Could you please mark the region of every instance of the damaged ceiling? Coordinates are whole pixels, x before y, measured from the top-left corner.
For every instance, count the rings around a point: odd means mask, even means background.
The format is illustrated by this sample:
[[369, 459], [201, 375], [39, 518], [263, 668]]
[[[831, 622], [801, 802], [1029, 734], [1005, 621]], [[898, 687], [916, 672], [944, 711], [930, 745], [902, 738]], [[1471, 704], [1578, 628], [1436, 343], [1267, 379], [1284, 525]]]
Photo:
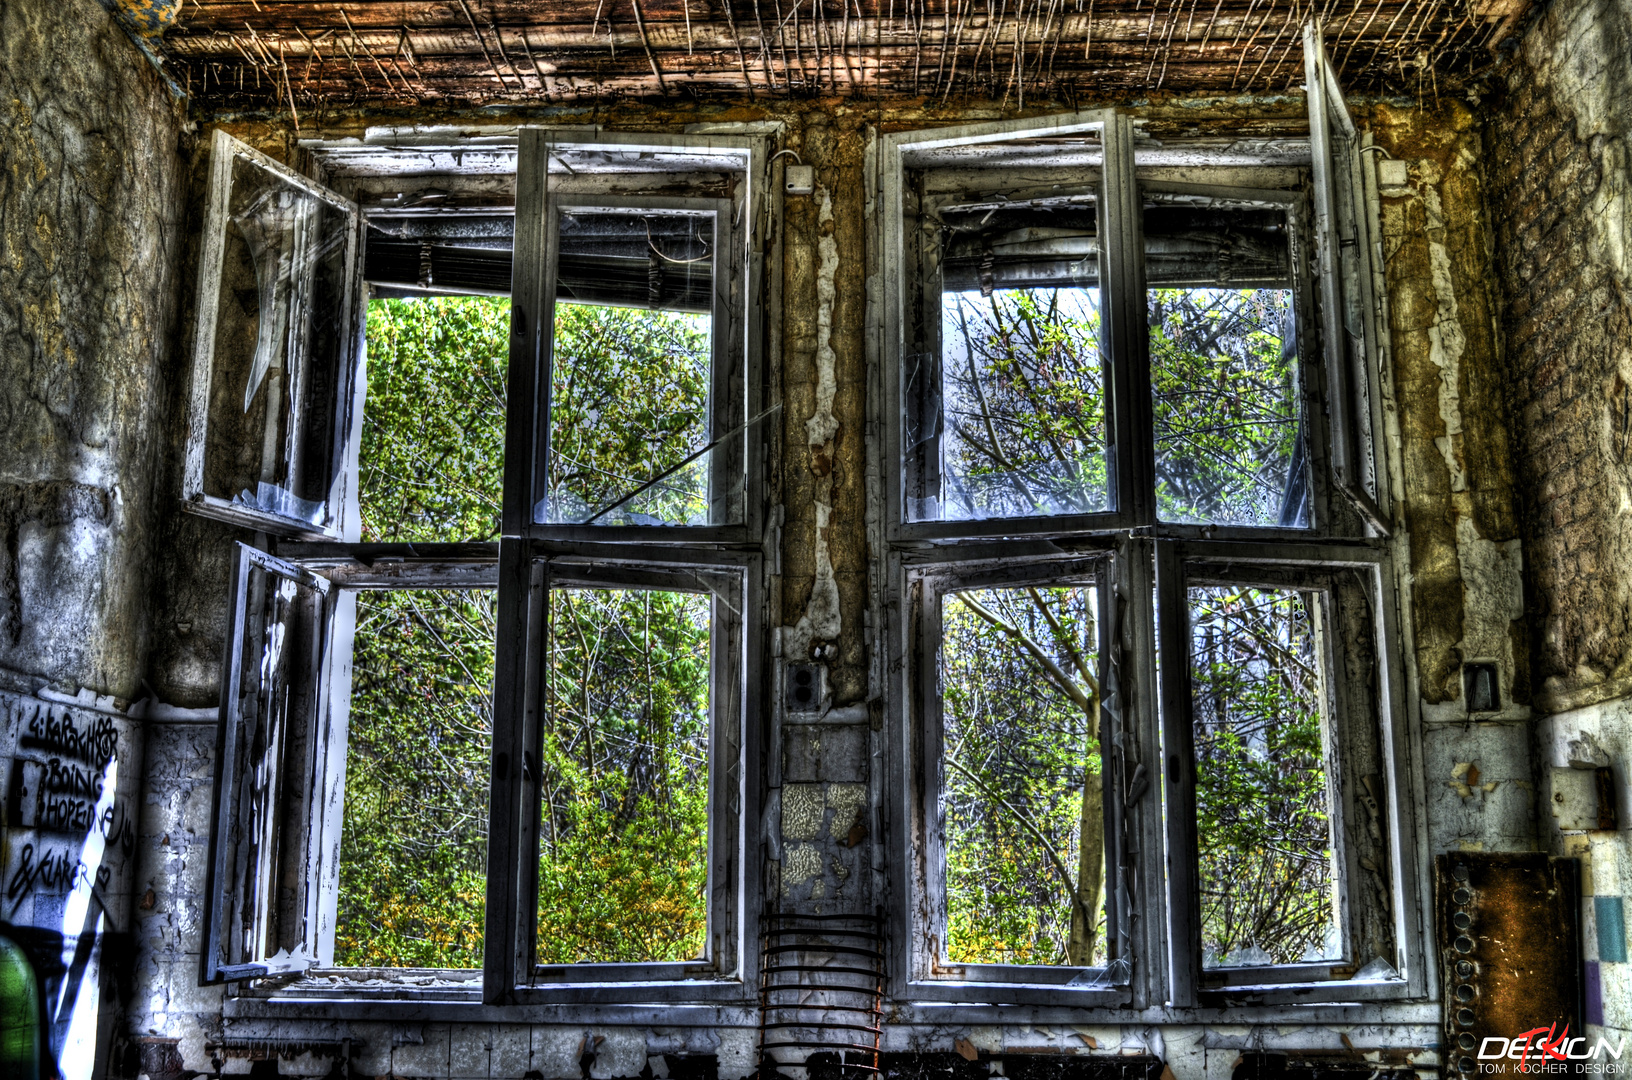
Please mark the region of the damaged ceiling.
[[185, 0], [164, 25], [155, 27], [149, 0], [123, 0], [148, 28], [146, 36], [183, 90], [208, 109], [308, 112], [320, 108], [604, 101], [617, 98], [704, 99], [839, 96], [936, 100], [974, 96], [1023, 106], [1027, 97], [1077, 102], [1156, 92], [1274, 94], [1302, 86], [1301, 24], [1313, 14], [1321, 19], [1344, 85], [1352, 91], [1429, 100], [1461, 91], [1490, 68], [1530, 0], [842, 0], [352, 0]]

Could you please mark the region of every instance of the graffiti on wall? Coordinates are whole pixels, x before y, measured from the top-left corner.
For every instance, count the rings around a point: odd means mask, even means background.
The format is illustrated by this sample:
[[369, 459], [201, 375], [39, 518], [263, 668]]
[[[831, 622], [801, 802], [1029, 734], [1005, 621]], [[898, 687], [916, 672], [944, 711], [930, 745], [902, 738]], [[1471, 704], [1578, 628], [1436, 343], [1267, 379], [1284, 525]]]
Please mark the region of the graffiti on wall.
[[0, 693], [0, 980], [13, 990], [0, 1017], [0, 1058], [9, 1076], [79, 1080], [99, 1073], [98, 1048], [106, 1050], [118, 1003], [128, 1000], [133, 955], [128, 899], [136, 845], [135, 790], [140, 778], [140, 720], [85, 692], [75, 699], [42, 691], [42, 697]]

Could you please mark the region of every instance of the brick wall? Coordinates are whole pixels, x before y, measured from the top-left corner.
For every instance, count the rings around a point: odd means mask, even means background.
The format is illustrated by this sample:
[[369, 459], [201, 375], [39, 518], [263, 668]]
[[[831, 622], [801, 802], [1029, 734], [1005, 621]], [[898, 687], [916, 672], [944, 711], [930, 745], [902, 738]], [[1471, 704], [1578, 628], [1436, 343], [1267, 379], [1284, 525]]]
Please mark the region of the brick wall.
[[1594, 222], [1604, 211], [1606, 177], [1616, 166], [1604, 135], [1580, 136], [1577, 118], [1546, 76], [1521, 57], [1513, 63], [1488, 115], [1489, 184], [1498, 276], [1505, 300], [1503, 315], [1510, 417], [1516, 445], [1528, 577], [1527, 593], [1539, 703], [1548, 711], [1624, 694], [1632, 634], [1632, 592], [1626, 584], [1625, 557], [1632, 548], [1632, 526], [1623, 523], [1629, 452], [1627, 425], [1632, 379], [1623, 374], [1632, 326], [1632, 309], [1616, 284], [1617, 268], [1594, 241]]

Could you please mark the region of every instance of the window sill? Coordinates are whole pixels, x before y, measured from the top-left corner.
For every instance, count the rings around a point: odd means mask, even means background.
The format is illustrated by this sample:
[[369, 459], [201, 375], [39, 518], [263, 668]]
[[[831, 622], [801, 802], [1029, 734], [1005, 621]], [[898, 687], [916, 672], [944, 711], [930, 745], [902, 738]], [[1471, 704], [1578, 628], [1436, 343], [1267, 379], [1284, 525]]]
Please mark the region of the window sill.
[[644, 1016], [674, 1011], [682, 1018], [701, 1011], [715, 1017], [723, 1010], [757, 1003], [756, 994], [740, 980], [700, 979], [582, 982], [515, 989], [515, 1003], [497, 1006], [484, 1003], [481, 970], [405, 969], [315, 969], [298, 978], [264, 980], [260, 984], [242, 987], [225, 1002], [226, 1015], [297, 1018], [305, 1015], [359, 1018], [419, 1019], [422, 1013], [434, 1019], [453, 1014], [471, 1020], [530, 1019], [541, 1010], [604, 1006], [615, 1012], [633, 1010]]
[[324, 1021], [407, 1023], [582, 1023], [650, 1027], [758, 1028], [758, 1004], [737, 984], [737, 1000], [705, 1001], [680, 999], [678, 990], [695, 990], [684, 986], [664, 998], [647, 992], [645, 1000], [607, 1001], [590, 996], [504, 1005], [483, 1004], [479, 990], [444, 991], [439, 997], [426, 992], [411, 996], [354, 989], [349, 993], [313, 994], [307, 985], [293, 984], [269, 995], [227, 997], [221, 1013], [227, 1020]]
[[1197, 996], [1203, 1006], [1233, 1007], [1247, 1005], [1301, 1005], [1338, 1004], [1377, 1001], [1398, 1001], [1420, 996], [1408, 979], [1389, 979], [1338, 980], [1270, 982], [1200, 989]]

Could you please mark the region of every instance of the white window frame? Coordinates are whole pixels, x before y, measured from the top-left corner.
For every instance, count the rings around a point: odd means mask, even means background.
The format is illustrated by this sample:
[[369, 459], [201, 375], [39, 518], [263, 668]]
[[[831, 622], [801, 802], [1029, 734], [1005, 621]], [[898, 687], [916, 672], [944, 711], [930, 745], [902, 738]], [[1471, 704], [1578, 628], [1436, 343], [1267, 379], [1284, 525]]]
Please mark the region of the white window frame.
[[[1381, 391], [1387, 377], [1374, 215], [1367, 213], [1359, 134], [1343, 109], [1315, 30], [1311, 46], [1311, 111], [1316, 128], [1340, 112], [1348, 143], [1313, 138], [1312, 213], [1299, 190], [1251, 186], [1231, 170], [1223, 182], [1197, 184], [1193, 167], [1181, 181], [1150, 165], [1127, 117], [1109, 111], [886, 134], [869, 149], [876, 207], [878, 299], [869, 314], [881, 343], [873, 359], [880, 374], [883, 610], [891, 626], [879, 663], [887, 674], [890, 843], [896, 852], [891, 930], [906, 946], [892, 958], [890, 993], [896, 1000], [1176, 1008], [1410, 1000], [1427, 994], [1414, 799], [1404, 780], [1411, 747], [1404, 696], [1386, 494], [1381, 485]], [[1023, 969], [956, 973], [939, 955], [935, 869], [944, 857], [933, 827], [935, 755], [926, 746], [926, 699], [933, 690], [933, 650], [924, 640], [939, 610], [925, 584], [947, 567], [985, 559], [1000, 566], [979, 579], [986, 587], [1028, 581], [1027, 562], [1091, 550], [1112, 551], [1110, 588], [1119, 616], [1114, 643], [1124, 735], [1151, 766], [1149, 794], [1122, 789], [1125, 834], [1145, 857], [1127, 860], [1121, 871], [1136, 898], [1121, 917], [1133, 970], [1124, 987], [1080, 990], [1100, 975], [1077, 971], [1045, 990]], [[1341, 881], [1349, 926], [1390, 924], [1397, 949], [1388, 956], [1359, 955], [1374, 942], [1350, 932], [1344, 949], [1355, 962], [1202, 972], [1194, 868], [1172, 860], [1194, 859], [1193, 781], [1186, 787], [1181, 759], [1164, 750], [1157, 717], [1174, 717], [1187, 660], [1181, 568], [1234, 558], [1269, 566], [1345, 567], [1368, 576], [1375, 615], [1376, 717], [1337, 716], [1338, 725], [1379, 739], [1379, 812], [1387, 830], [1383, 898], [1347, 866]], [[983, 170], [1004, 165], [996, 144], [1079, 137], [1097, 132], [1102, 348], [1110, 350], [1107, 432], [1114, 441], [1112, 506], [1105, 514], [948, 522], [913, 520], [904, 413], [916, 404], [906, 387], [923, 345], [912, 338], [913, 307], [929, 285], [918, 274], [917, 198], [909, 171], [942, 155], [990, 153]], [[1280, 207], [1313, 234], [1312, 248], [1294, 241], [1301, 365], [1313, 518], [1308, 528], [1183, 525], [1156, 520], [1141, 206], [1147, 197]], [[1333, 155], [1353, 170], [1344, 195], [1350, 240], [1333, 229]], [[1358, 827], [1355, 788], [1339, 791], [1346, 828]], [[1354, 752], [1340, 745], [1328, 758], [1342, 785]], [[1353, 977], [1375, 958], [1393, 967]], [[1163, 677], [1156, 679], [1159, 613]]]
[[[302, 688], [314, 702], [312, 755], [277, 764], [298, 774], [311, 803], [300, 947], [280, 956], [239, 955], [224, 929], [242, 906], [266, 903], [265, 883], [235, 890], [230, 846], [216, 852], [206, 918], [212, 933], [202, 975], [206, 982], [234, 982], [233, 996], [278, 1000], [312, 995], [387, 1002], [417, 994], [371, 969], [332, 969], [356, 589], [497, 589], [499, 608], [487, 913], [482, 971], [439, 971], [440, 994], [496, 1003], [748, 1003], [755, 999], [747, 973], [757, 970], [756, 877], [746, 866], [748, 823], [759, 821], [757, 708], [761, 670], [763, 568], [757, 536], [765, 518], [763, 473], [774, 426], [740, 422], [741, 519], [721, 527], [541, 525], [528, 520], [546, 449], [548, 345], [553, 276], [547, 213], [569, 204], [609, 207], [700, 206], [659, 169], [603, 172], [583, 183], [561, 159], [572, 152], [669, 159], [704, 171], [723, 163], [741, 174], [733, 200], [711, 202], [722, 237], [715, 269], [715, 350], [723, 349], [737, 415], [756, 416], [762, 397], [764, 246], [770, 219], [769, 135], [610, 134], [596, 131], [522, 128], [514, 142], [518, 174], [502, 534], [499, 543], [361, 543], [356, 491], [344, 487], [330, 517], [346, 523], [315, 539], [311, 530], [284, 529], [271, 552], [244, 546], [233, 593], [237, 619], [223, 666], [221, 737], [234, 737], [243, 664], [236, 658], [246, 634], [242, 581], [252, 566], [292, 577], [322, 591], [322, 657]], [[537, 862], [538, 787], [509, 763], [523, 761], [539, 720], [538, 675], [548, 584], [570, 587], [677, 589], [713, 593], [708, 954], [696, 963], [537, 965], [532, 962]], [[356, 358], [340, 407], [346, 475], [356, 477], [365, 384], [360, 337], [366, 314], [362, 258], [351, 256]], [[241, 803], [239, 772], [223, 767], [216, 807], [218, 837]], [[340, 987], [286, 979], [313, 971], [340, 979]], [[345, 201], [307, 178], [299, 186]], [[243, 524], [266, 525], [239, 515], [216, 514]], [[271, 161], [278, 175], [299, 176]]]
[[[596, 1003], [666, 1001], [744, 1002], [750, 998], [751, 928], [757, 924], [745, 900], [746, 823], [758, 820], [758, 792], [745, 763], [758, 760], [758, 731], [746, 718], [759, 715], [759, 682], [748, 674], [760, 670], [759, 556], [737, 552], [655, 548], [633, 557], [597, 547], [507, 538], [500, 543], [500, 624], [524, 627], [524, 633], [500, 640], [495, 691], [495, 721], [483, 999], [490, 1004]], [[542, 793], [529, 748], [537, 744], [545, 694], [542, 664], [550, 591], [563, 588], [644, 588], [712, 593], [709, 884], [707, 953], [693, 962], [541, 964], [536, 961], [538, 838]]]
[[[892, 894], [900, 898], [889, 922], [898, 946], [891, 952], [891, 995], [914, 1001], [976, 1001], [1021, 1005], [1139, 1007], [1160, 1000], [1133, 959], [1148, 954], [1166, 928], [1148, 917], [1139, 898], [1162, 889], [1157, 788], [1161, 752], [1151, 710], [1133, 707], [1152, 692], [1134, 672], [1152, 667], [1132, 660], [1143, 647], [1128, 595], [1148, 578], [1148, 550], [1143, 544], [1082, 544], [1073, 555], [1052, 544], [980, 545], [967, 549], [893, 554], [890, 569], [907, 612], [891, 640], [892, 697], [903, 705], [891, 730], [888, 789], [900, 793], [891, 808], [889, 841], [903, 853], [891, 876]], [[1102, 772], [1104, 790], [1106, 951], [1112, 963], [1104, 967], [954, 963], [945, 956], [945, 846], [940, 800], [943, 777], [940, 654], [943, 596], [970, 588], [1044, 586], [1092, 578], [1097, 591]]]
[[[764, 469], [763, 250], [768, 198], [766, 140], [744, 136], [576, 134], [524, 128], [519, 135], [508, 428], [502, 534], [542, 539], [652, 543], [746, 543], [758, 536], [765, 516], [756, 488]], [[698, 526], [641, 526], [553, 524], [537, 520], [548, 472], [552, 337], [556, 268], [554, 246], [560, 211], [572, 207], [714, 209], [721, 242], [714, 268], [715, 306], [711, 434], [714, 439], [740, 439], [739, 465], [744, 503], [738, 521]], [[735, 162], [744, 179], [731, 206], [627, 183], [621, 190], [592, 190], [552, 172], [548, 163], [565, 150], [592, 153], [712, 157]]]
[[[1401, 663], [1391, 644], [1401, 639], [1390, 555], [1374, 547], [1356, 545], [1157, 541], [1155, 558], [1165, 779], [1170, 985], [1175, 1005], [1220, 1007], [1407, 999], [1426, 994], [1426, 968], [1414, 817], [1407, 791], [1410, 740]], [[1349, 574], [1368, 611], [1369, 647], [1344, 641], [1333, 618], [1321, 634], [1329, 805], [1332, 817], [1341, 958], [1279, 965], [1203, 968], [1197, 875], [1196, 782], [1191, 723], [1191, 644], [1187, 587], [1192, 583], [1230, 582], [1326, 592], [1325, 611], [1336, 610], [1327, 578]]]
[[[355, 458], [346, 433], [360, 427], [360, 324], [355, 324], [361, 255], [362, 214], [354, 202], [217, 129], [212, 134], [206, 216], [200, 256], [182, 488], [183, 505], [193, 512], [275, 535], [336, 539], [344, 537], [344, 508], [355, 501]], [[324, 521], [319, 525], [205, 493], [207, 434], [222, 282], [234, 164], [240, 159], [264, 174], [336, 210], [350, 220], [343, 239], [344, 292], [337, 304], [342, 317], [336, 356], [332, 358], [336, 396], [334, 404], [331, 479], [323, 504]], [[284, 448], [285, 461], [307, 420], [302, 411], [304, 403], [298, 385], [294, 388]], [[303, 382], [310, 358], [304, 354], [304, 343], [292, 379]]]

